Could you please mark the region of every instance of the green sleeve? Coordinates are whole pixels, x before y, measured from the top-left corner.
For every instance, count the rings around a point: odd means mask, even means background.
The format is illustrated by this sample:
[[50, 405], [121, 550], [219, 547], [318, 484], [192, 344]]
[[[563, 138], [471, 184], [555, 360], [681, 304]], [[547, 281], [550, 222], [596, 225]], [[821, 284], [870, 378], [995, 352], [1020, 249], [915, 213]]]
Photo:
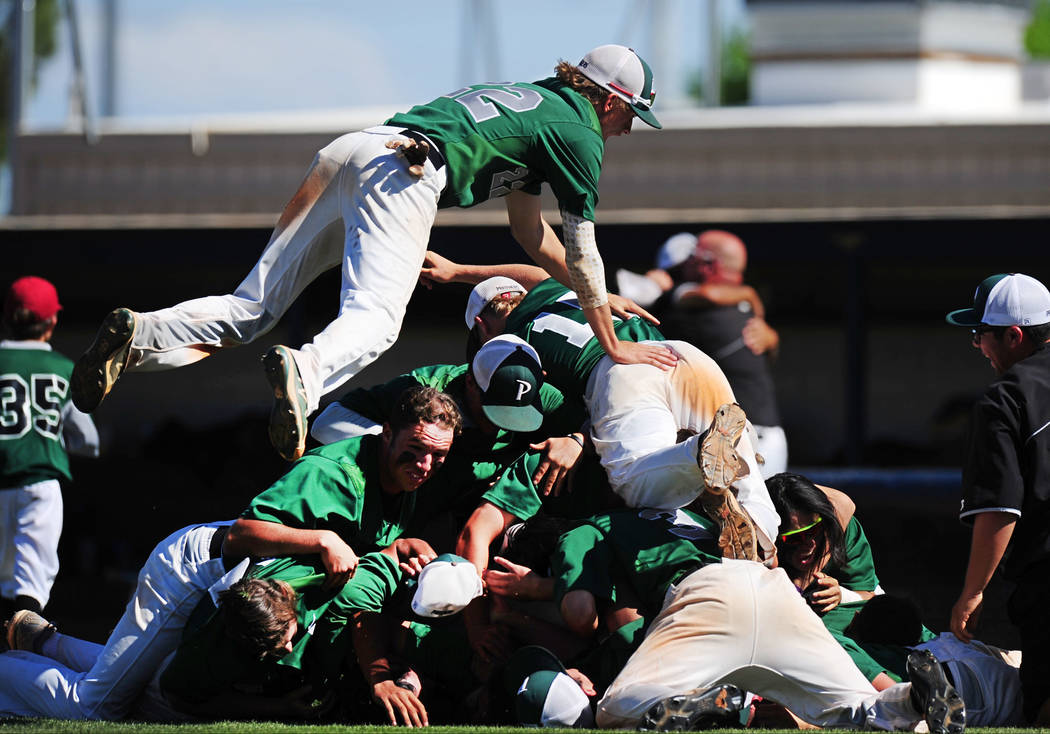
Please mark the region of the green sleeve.
[[596, 130], [581, 123], [566, 122], [546, 126], [539, 131], [539, 143], [546, 154], [542, 175], [548, 181], [561, 209], [593, 222], [598, 202], [598, 184], [604, 151], [604, 142]]
[[327, 612], [328, 617], [345, 621], [352, 613], [358, 611], [381, 612], [396, 590], [402, 578], [398, 562], [389, 555], [382, 552], [374, 552], [362, 556], [352, 577], [335, 597]]
[[854, 515], [844, 533], [845, 561], [841, 567], [836, 569], [830, 569], [826, 572], [837, 579], [842, 587], [857, 591], [874, 591], [880, 583], [875, 571], [873, 557], [870, 545], [858, 520]]
[[503, 471], [493, 485], [482, 495], [481, 499], [487, 501], [523, 521], [533, 517], [542, 508], [542, 502], [532, 482], [532, 476], [540, 462], [541, 456], [540, 452], [530, 452], [521, 456]]
[[570, 531], [561, 537], [551, 559], [551, 575], [555, 580], [554, 599], [559, 605], [568, 591], [581, 590], [589, 591], [599, 600], [616, 601], [616, 595], [613, 575], [614, 558], [610, 544], [606, 542], [604, 533], [593, 525], [585, 524]]
[[317, 455], [307, 455], [294, 464], [292, 468], [268, 489], [256, 497], [242, 514], [245, 518], [279, 523], [291, 527], [313, 529], [323, 528], [335, 531], [352, 546], [360, 528], [365, 494], [364, 477], [351, 462], [343, 462]]
[[835, 639], [842, 647], [869, 681], [873, 680], [880, 672], [886, 672], [899, 681], [898, 677], [887, 671], [881, 663], [872, 658], [863, 647], [844, 632], [855, 616], [864, 605], [864, 601], [841, 604], [824, 614], [821, 618], [825, 626]]

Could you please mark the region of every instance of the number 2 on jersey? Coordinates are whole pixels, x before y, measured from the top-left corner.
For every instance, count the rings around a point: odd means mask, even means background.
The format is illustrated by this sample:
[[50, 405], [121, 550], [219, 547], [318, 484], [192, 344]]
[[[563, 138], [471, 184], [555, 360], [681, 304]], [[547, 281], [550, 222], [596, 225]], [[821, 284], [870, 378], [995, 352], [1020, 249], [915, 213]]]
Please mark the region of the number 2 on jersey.
[[467, 108], [475, 122], [479, 123], [498, 117], [502, 114], [496, 103], [514, 112], [525, 112], [537, 108], [543, 101], [542, 96], [533, 89], [507, 84], [499, 84], [473, 89], [467, 86], [443, 96], [453, 99]]

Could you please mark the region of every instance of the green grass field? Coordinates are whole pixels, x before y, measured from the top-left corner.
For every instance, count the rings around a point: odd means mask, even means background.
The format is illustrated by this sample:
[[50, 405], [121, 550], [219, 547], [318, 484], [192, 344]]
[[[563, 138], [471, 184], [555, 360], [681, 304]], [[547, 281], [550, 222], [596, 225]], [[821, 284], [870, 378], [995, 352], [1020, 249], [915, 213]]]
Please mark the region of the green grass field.
[[[92, 734], [195, 734], [229, 733], [234, 734], [335, 734], [394, 734], [405, 732], [403, 728], [385, 726], [309, 725], [290, 725], [274, 723], [246, 722], [216, 722], [197, 724], [168, 725], [137, 723], [87, 722], [43, 719], [0, 720], [0, 734], [61, 733]], [[537, 729], [514, 728], [451, 726], [434, 726], [427, 729], [430, 734], [536, 734]], [[1008, 728], [971, 728], [966, 731], [975, 734], [1031, 734], [1036, 729]], [[550, 729], [551, 732], [573, 732], [580, 734], [607, 730]], [[795, 730], [780, 730], [766, 729], [761, 731], [767, 734], [786, 734]], [[712, 730], [713, 732], [740, 733], [741, 729]]]

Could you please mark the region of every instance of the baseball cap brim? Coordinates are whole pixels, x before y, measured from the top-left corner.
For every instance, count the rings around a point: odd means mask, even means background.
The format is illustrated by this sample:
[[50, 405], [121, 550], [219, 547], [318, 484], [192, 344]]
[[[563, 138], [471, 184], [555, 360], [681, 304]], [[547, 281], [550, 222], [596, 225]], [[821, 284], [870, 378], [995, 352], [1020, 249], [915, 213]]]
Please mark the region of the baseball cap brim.
[[636, 116], [648, 125], [657, 129], [662, 129], [662, 124], [659, 122], [650, 109], [642, 107], [641, 105], [630, 105], [631, 109], [635, 112]]
[[965, 308], [950, 312], [946, 317], [947, 322], [954, 325], [961, 326], [975, 327], [981, 324], [982, 322], [980, 317], [973, 308]]
[[496, 425], [506, 430], [527, 433], [537, 430], [543, 424], [543, 414], [537, 409], [531, 405], [519, 406], [491, 405], [483, 405], [482, 409], [487, 418]]

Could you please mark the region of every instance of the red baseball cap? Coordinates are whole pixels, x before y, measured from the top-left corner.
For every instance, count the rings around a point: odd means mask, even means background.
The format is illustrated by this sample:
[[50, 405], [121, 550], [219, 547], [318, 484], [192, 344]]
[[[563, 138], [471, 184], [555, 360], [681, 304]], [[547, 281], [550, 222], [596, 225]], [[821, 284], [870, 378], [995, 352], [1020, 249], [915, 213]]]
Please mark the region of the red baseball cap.
[[40, 321], [45, 321], [55, 316], [62, 307], [59, 302], [57, 292], [53, 284], [45, 279], [35, 276], [25, 276], [14, 281], [7, 294], [4, 305], [4, 320], [9, 320], [17, 310], [22, 309], [26, 310]]

